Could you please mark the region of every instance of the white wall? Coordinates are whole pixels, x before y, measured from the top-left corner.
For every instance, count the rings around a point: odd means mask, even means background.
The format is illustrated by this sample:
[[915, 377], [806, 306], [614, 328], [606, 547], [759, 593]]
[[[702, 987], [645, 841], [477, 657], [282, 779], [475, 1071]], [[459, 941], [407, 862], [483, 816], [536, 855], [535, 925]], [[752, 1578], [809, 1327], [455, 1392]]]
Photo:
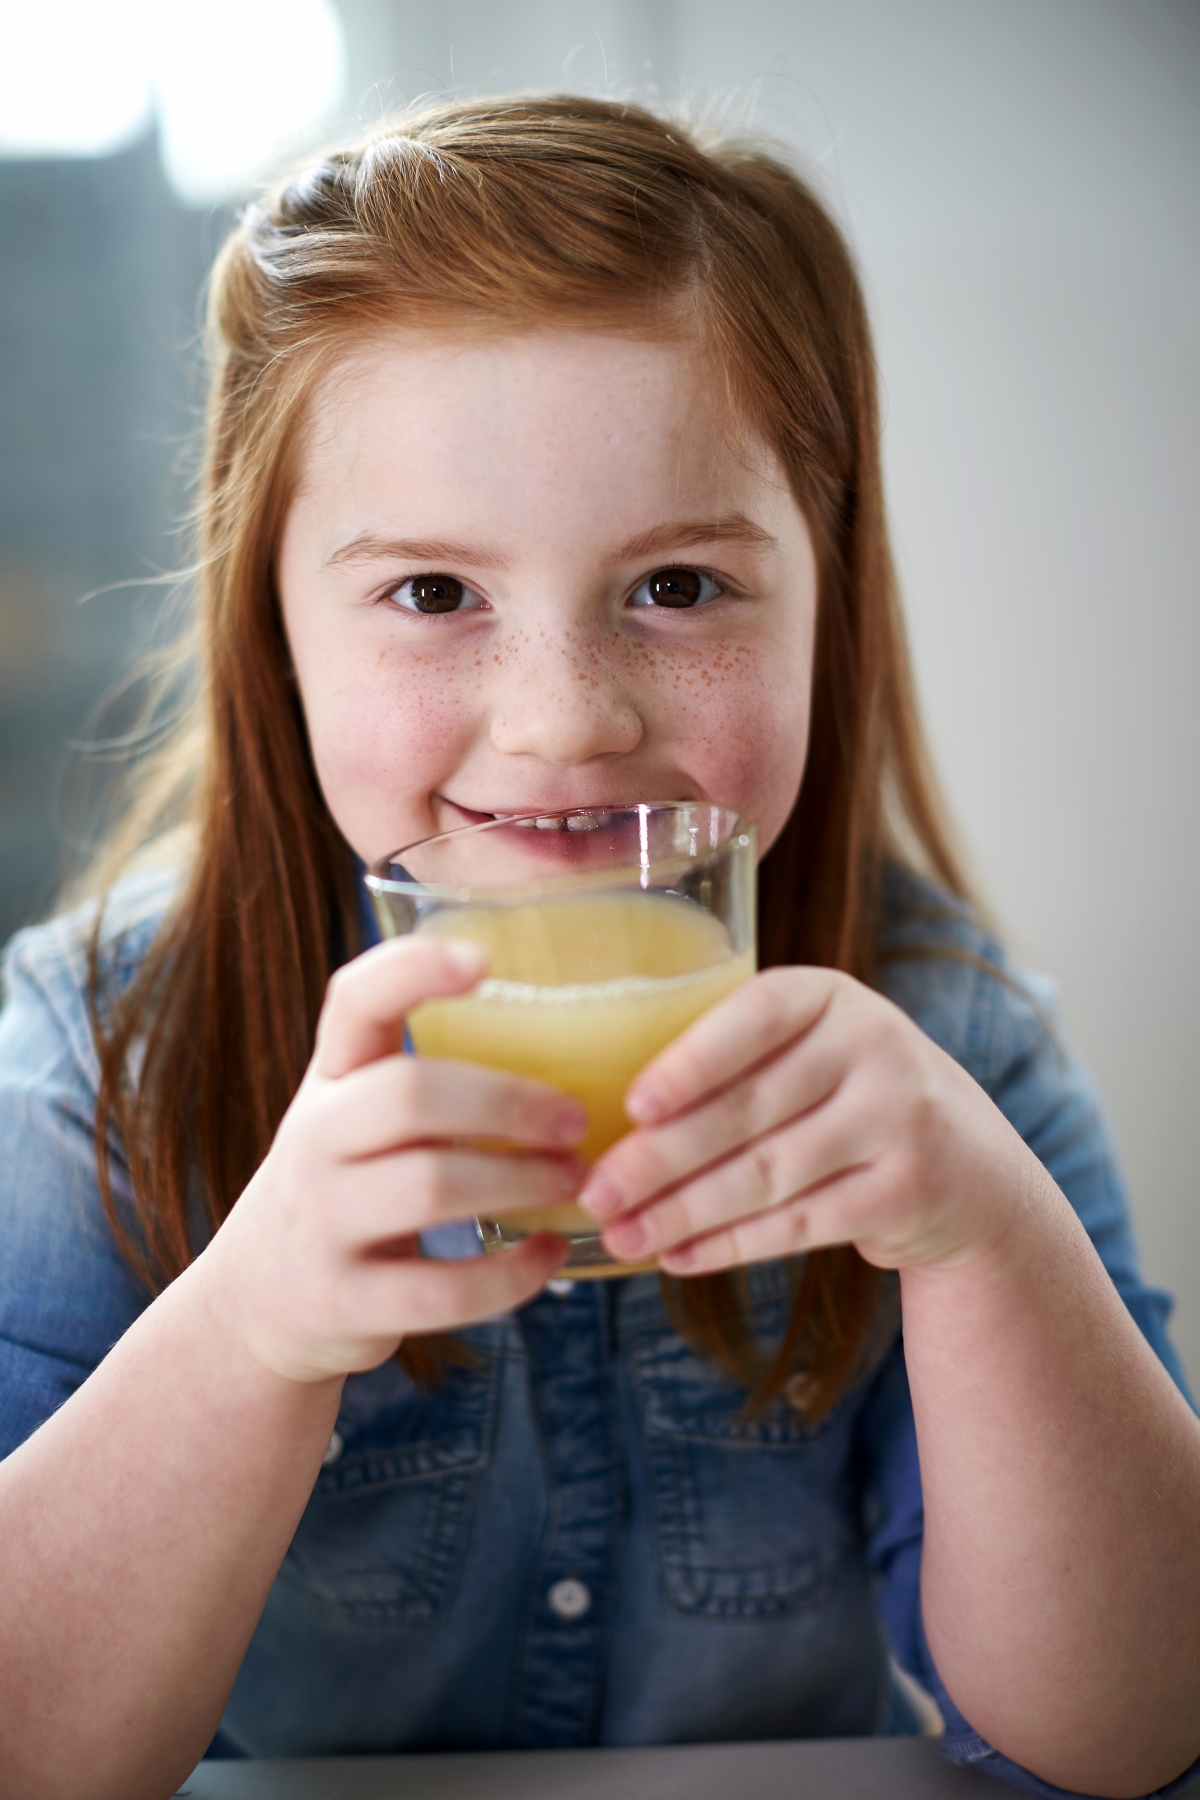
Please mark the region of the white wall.
[[529, 85], [712, 96], [819, 159], [866, 276], [887, 396], [886, 453], [894, 527], [926, 715], [945, 780], [984, 886], [1021, 957], [1060, 976], [1068, 1026], [1104, 1085], [1131, 1180], [1147, 1272], [1181, 1297], [1174, 1332], [1194, 1379], [1200, 1379], [1200, 1184], [1189, 1122], [1200, 1109], [1200, 808], [1193, 793], [1200, 773], [1200, 504], [1200, 227], [1195, 200], [1200, 162], [1200, 10], [1188, 0], [687, 0], [460, 0], [341, 0], [361, 116], [378, 115], [377, 81], [389, 105], [444, 86], [494, 90]]

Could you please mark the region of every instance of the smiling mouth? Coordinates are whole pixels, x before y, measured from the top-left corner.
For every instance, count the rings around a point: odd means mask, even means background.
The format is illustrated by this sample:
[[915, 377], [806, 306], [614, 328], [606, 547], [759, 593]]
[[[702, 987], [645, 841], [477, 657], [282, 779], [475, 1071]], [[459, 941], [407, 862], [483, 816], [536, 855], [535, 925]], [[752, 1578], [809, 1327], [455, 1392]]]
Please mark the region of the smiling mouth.
[[461, 803], [450, 801], [455, 810], [467, 816], [472, 824], [509, 823], [520, 829], [556, 832], [588, 832], [610, 825], [615, 814], [632, 810], [635, 803], [579, 809], [564, 808], [543, 813], [536, 810], [487, 812], [467, 807]]
[[[562, 832], [584, 832], [598, 829], [611, 823], [614, 809], [573, 812], [567, 811], [549, 814], [500, 812], [492, 813], [475, 813], [477, 823], [509, 823], [519, 829]], [[474, 810], [459, 807], [460, 811]]]

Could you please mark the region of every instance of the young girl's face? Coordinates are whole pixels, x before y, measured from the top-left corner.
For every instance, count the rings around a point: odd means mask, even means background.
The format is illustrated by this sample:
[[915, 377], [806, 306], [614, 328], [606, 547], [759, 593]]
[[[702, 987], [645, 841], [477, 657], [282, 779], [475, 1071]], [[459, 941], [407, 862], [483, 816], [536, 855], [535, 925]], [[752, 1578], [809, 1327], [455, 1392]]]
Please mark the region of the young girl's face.
[[367, 862], [426, 835], [504, 814], [636, 801], [717, 800], [758, 821], [764, 850], [778, 834], [797, 796], [805, 760], [817, 581], [810, 535], [776, 458], [763, 443], [737, 436], [721, 380], [689, 346], [558, 329], [449, 344], [408, 334], [355, 353], [319, 391], [304, 438], [297, 492], [287, 517], [276, 566], [282, 608], [320, 783], [336, 824]]

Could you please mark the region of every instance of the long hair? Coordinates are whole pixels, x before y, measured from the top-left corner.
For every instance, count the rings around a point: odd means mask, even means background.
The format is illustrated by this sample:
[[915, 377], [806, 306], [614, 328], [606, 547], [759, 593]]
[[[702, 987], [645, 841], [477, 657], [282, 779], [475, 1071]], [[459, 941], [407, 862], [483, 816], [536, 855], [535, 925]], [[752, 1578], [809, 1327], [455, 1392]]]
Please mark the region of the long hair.
[[[196, 523], [195, 703], [176, 741], [159, 755], [104, 866], [105, 881], [166, 821], [184, 821], [191, 845], [176, 899], [129, 988], [107, 997], [99, 919], [93, 941], [92, 996], [101, 1067], [95, 1126], [102, 1195], [123, 1249], [153, 1286], [172, 1279], [194, 1255], [197, 1195], [209, 1231], [225, 1217], [263, 1157], [308, 1062], [332, 955], [359, 947], [353, 862], [317, 787], [276, 596], [272, 563], [291, 494], [306, 406], [318, 381], [365, 337], [403, 326], [453, 335], [550, 325], [602, 327], [694, 339], [725, 383], [735, 414], [777, 451], [815, 540], [819, 590], [808, 762], [797, 804], [761, 868], [760, 937], [763, 964], [820, 963], [873, 979], [881, 871], [903, 842], [951, 892], [965, 892], [924, 754], [885, 533], [873, 351], [858, 281], [840, 234], [813, 192], [777, 153], [748, 138], [691, 127], [628, 104], [593, 99], [519, 97], [447, 102], [394, 122], [300, 173], [247, 213], [220, 253], [210, 285], [208, 425]], [[798, 1265], [793, 1316], [783, 1343], [765, 1359], [746, 1329], [735, 1276], [663, 1282], [678, 1329], [765, 1402], [784, 1386], [801, 1411], [818, 1418], [859, 1367], [875, 1337], [883, 1278], [848, 1248], [815, 1252]], [[115, 1207], [107, 1159], [114, 1130], [130, 1160], [135, 1217]], [[412, 1371], [429, 1374], [437, 1356], [408, 1342], [400, 1354]]]

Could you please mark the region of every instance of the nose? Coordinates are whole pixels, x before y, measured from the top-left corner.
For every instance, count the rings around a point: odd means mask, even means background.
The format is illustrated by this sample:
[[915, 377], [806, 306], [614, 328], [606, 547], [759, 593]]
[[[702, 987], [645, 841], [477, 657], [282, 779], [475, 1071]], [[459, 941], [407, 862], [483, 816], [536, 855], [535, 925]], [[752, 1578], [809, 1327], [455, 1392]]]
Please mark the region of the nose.
[[495, 748], [505, 754], [531, 756], [553, 764], [572, 765], [629, 755], [643, 739], [644, 725], [641, 714], [601, 644], [573, 637], [554, 640], [540, 634], [509, 649], [492, 692], [491, 739]]

